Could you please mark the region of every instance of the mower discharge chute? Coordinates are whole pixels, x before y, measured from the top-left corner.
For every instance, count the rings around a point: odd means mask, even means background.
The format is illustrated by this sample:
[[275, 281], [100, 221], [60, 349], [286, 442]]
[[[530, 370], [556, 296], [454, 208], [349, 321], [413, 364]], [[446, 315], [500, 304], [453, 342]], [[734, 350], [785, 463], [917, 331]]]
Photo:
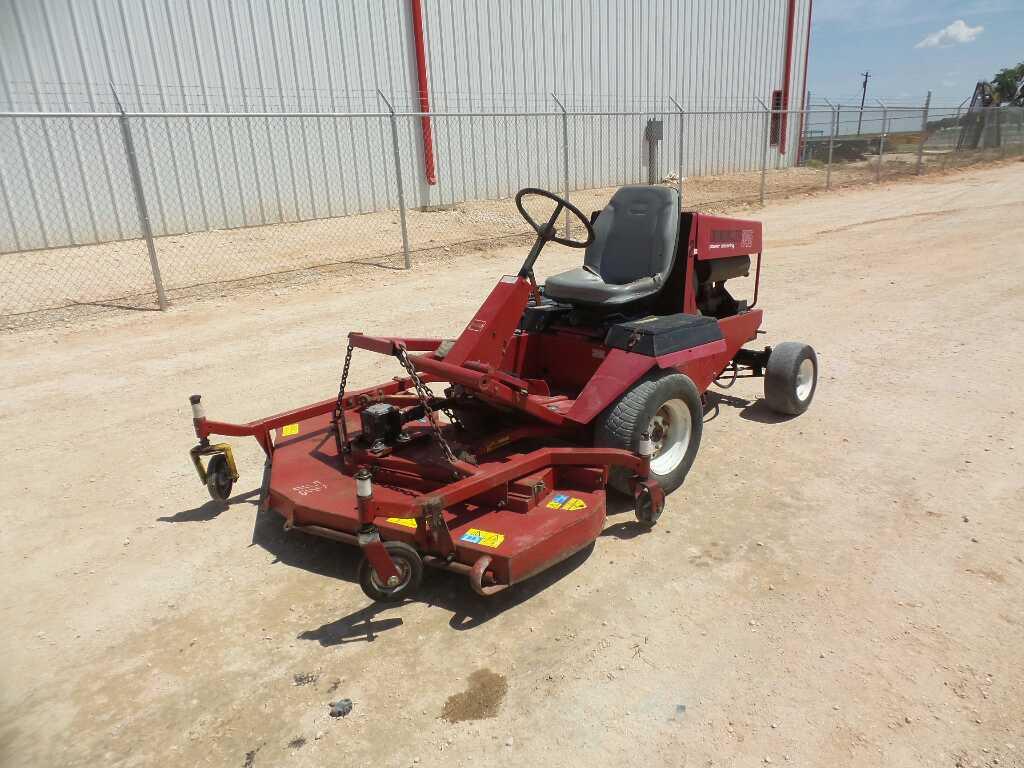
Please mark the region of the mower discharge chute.
[[[210, 444], [210, 435], [254, 436], [268, 456], [268, 474], [260, 504], [283, 516], [285, 527], [359, 546], [365, 554], [359, 568], [360, 586], [374, 600], [397, 601], [413, 594], [427, 565], [465, 574], [478, 594], [491, 594], [538, 573], [594, 542], [605, 524], [607, 484], [634, 497], [637, 520], [651, 527], [662, 513], [665, 495], [681, 485], [695, 458], [702, 431], [704, 391], [723, 375], [765, 376], [766, 401], [774, 410], [797, 415], [810, 405], [817, 379], [817, 359], [810, 346], [790, 343], [760, 350], [742, 348], [758, 334], [763, 312], [755, 307], [760, 276], [761, 224], [681, 212], [677, 191], [663, 186], [622, 187], [592, 220], [554, 193], [528, 187], [516, 195], [516, 206], [538, 235], [518, 275], [502, 277], [457, 340], [350, 335], [337, 397], [243, 425], [207, 420], [199, 395], [190, 398], [198, 441], [191, 457], [214, 499], [226, 500], [238, 475], [228, 444]], [[387, 383], [353, 392], [346, 390], [349, 369], [355, 349], [396, 357], [402, 373]], [[551, 241], [586, 250], [584, 265], [537, 285], [533, 267], [544, 246]], [[750, 273], [751, 256], [757, 256], [753, 302], [736, 301], [725, 288], [726, 280]], [[581, 242], [559, 237], [555, 224], [565, 209], [579, 219], [587, 235]], [[525, 197], [547, 197], [555, 206], [547, 221], [536, 222], [523, 206]], [[441, 395], [430, 389], [437, 382], [448, 383]]]

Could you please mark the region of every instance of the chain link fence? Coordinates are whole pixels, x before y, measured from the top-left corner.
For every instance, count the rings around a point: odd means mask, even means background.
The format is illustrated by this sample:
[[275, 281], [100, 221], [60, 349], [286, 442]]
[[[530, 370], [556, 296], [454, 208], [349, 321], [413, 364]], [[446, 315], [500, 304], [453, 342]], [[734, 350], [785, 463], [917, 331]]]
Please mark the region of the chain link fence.
[[1024, 110], [1018, 107], [994, 107], [967, 113], [962, 108], [924, 107], [891, 107], [880, 105], [864, 109], [827, 104], [809, 111], [804, 147], [799, 163], [800, 167], [824, 173], [824, 188], [842, 187], [949, 170], [1018, 155], [1024, 150], [1024, 137], [1021, 133], [1021, 120]]
[[[863, 109], [813, 103], [803, 110], [690, 111], [672, 100], [643, 111], [566, 111], [556, 99], [558, 110], [509, 113], [445, 112], [429, 114], [430, 141], [424, 142], [425, 115], [417, 113], [0, 113], [0, 141], [7, 149], [0, 157], [0, 317], [7, 328], [81, 316], [115, 307], [153, 310], [186, 295], [223, 290], [224, 283], [261, 285], [315, 279], [322, 271], [353, 263], [400, 269], [419, 259], [527, 240], [529, 229], [515, 209], [513, 197], [522, 186], [543, 187], [567, 196], [585, 212], [598, 210], [621, 184], [665, 184], [680, 188], [685, 209], [714, 212], [784, 196], [883, 181], [1009, 157], [1024, 153], [1024, 109], [1004, 107], [979, 111], [877, 105]], [[425, 168], [436, 167], [436, 184], [427, 183]]]

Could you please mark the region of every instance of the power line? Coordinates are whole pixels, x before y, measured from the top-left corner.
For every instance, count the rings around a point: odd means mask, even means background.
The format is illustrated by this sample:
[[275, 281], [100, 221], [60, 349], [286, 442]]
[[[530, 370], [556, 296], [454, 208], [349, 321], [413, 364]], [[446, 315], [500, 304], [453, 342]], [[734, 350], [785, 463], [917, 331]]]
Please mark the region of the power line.
[[860, 74], [863, 76], [862, 95], [858, 120], [858, 125], [857, 134], [861, 135], [861, 128], [868, 81], [871, 75], [869, 71]]

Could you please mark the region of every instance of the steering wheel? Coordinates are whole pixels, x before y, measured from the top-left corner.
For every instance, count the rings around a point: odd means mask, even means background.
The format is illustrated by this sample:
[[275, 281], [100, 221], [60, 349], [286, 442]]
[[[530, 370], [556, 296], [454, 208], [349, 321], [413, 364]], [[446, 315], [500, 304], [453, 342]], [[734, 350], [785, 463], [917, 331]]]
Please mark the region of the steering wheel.
[[[515, 203], [519, 212], [544, 241], [552, 241], [573, 248], [585, 248], [593, 242], [595, 236], [593, 227], [588, 218], [580, 210], [567, 200], [549, 191], [536, 188], [523, 188], [516, 194]], [[568, 209], [582, 224], [587, 234], [587, 239], [583, 242], [557, 236], [555, 225], [563, 209]], [[553, 200], [557, 205], [546, 224], [538, 224], [523, 207], [523, 199], [528, 196], [538, 196]]]
[[[539, 300], [539, 294], [533, 270], [534, 265], [544, 245], [551, 241], [573, 248], [585, 248], [593, 242], [595, 237], [593, 226], [584, 214], [567, 200], [549, 191], [536, 188], [523, 188], [516, 194], [515, 203], [519, 212], [536, 232], [538, 236], [520, 270], [519, 276], [530, 279], [535, 300]], [[556, 231], [556, 223], [563, 209], [569, 210], [582, 224], [588, 236], [583, 242], [557, 236]], [[556, 207], [545, 224], [538, 224], [523, 207], [523, 198], [533, 195], [546, 198], [556, 202]]]

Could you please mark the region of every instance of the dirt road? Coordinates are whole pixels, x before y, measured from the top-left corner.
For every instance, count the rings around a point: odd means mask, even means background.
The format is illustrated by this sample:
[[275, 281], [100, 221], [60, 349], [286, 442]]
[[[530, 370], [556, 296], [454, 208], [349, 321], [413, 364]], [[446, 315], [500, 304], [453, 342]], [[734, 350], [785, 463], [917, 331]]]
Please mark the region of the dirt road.
[[[237, 443], [244, 472], [229, 510], [208, 502], [186, 459], [192, 439], [186, 396], [201, 391], [212, 415], [238, 421], [329, 396], [335, 389], [347, 329], [453, 336], [495, 280], [522, 260], [519, 248], [422, 263], [410, 274], [363, 268], [316, 285], [105, 318], [79, 327], [22, 332], [0, 338], [4, 374], [3, 579], [0, 763], [13, 766], [625, 765], [1024, 766], [1024, 358], [1024, 163], [949, 176], [774, 204], [763, 210], [768, 246], [761, 294], [769, 341], [804, 339], [820, 351], [822, 377], [814, 406], [798, 420], [776, 422], [759, 403], [759, 382], [740, 381], [709, 416], [696, 466], [655, 530], [641, 534], [627, 509], [613, 515], [594, 549], [504, 595], [477, 599], [458, 577], [432, 572], [418, 602], [383, 609], [369, 604], [353, 581], [357, 556], [346, 548], [282, 532], [278, 519], [255, 512], [261, 462], [256, 444]], [[395, 375], [392, 360], [356, 356], [354, 386]], [[543, 273], [577, 263], [577, 252], [544, 253]], [[327, 704], [344, 696], [355, 702], [348, 718], [330, 719]]]

